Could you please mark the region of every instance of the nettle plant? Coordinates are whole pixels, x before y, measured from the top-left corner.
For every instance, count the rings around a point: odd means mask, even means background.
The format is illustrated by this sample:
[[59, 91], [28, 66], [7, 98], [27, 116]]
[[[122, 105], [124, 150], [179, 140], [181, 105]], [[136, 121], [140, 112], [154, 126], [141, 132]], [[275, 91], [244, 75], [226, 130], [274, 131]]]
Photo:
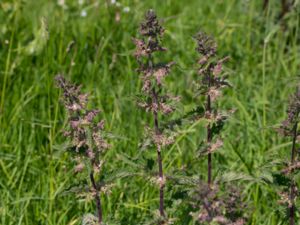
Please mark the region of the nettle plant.
[[162, 153], [164, 147], [173, 143], [174, 137], [173, 135], [168, 135], [167, 133], [160, 124], [160, 120], [164, 118], [164, 116], [172, 113], [175, 109], [175, 104], [179, 99], [179, 97], [175, 97], [165, 91], [163, 80], [169, 74], [171, 66], [175, 63], [172, 62], [168, 63], [160, 63], [155, 61], [155, 53], [167, 51], [168, 50], [161, 45], [161, 39], [164, 33], [164, 29], [160, 24], [154, 11], [149, 9], [145, 16], [145, 21], [140, 24], [140, 31], [141, 39], [134, 38], [133, 40], [136, 46], [135, 56], [139, 66], [138, 71], [141, 75], [142, 85], [142, 89], [139, 97], [138, 104], [141, 107], [147, 112], [151, 113], [154, 123], [152, 126], [150, 125], [146, 127], [146, 133], [152, 144], [155, 147], [157, 155], [157, 161], [158, 173], [156, 177], [151, 179], [159, 186], [159, 218], [157, 218], [158, 223], [161, 224], [171, 220], [167, 219], [164, 205], [165, 197], [164, 190], [166, 182], [166, 177], [163, 172]]
[[[241, 196], [236, 188], [232, 185], [228, 186], [220, 183], [221, 179], [213, 180], [213, 154], [224, 145], [220, 135], [225, 122], [233, 112], [233, 110], [226, 112], [221, 112], [218, 106], [217, 100], [221, 96], [223, 87], [232, 87], [227, 80], [228, 76], [223, 70], [223, 65], [230, 57], [219, 58], [217, 55], [217, 46], [213, 38], [200, 31], [195, 37], [197, 44], [196, 50], [201, 56], [197, 63], [199, 67], [197, 73], [200, 80], [196, 82], [197, 90], [196, 95], [199, 96], [199, 102], [204, 101], [204, 117], [202, 113], [198, 116], [205, 118], [206, 130], [207, 136], [205, 141], [200, 144], [199, 155], [203, 157], [207, 157], [207, 183], [201, 180], [195, 181], [190, 192], [192, 200], [191, 206], [195, 209], [191, 214], [196, 222], [202, 224], [233, 224], [240, 225], [246, 223], [242, 216], [242, 209], [245, 207], [241, 200]], [[224, 193], [221, 192], [221, 185], [223, 185]]]
[[228, 113], [221, 113], [218, 108], [216, 103], [214, 108], [214, 103], [216, 102], [217, 98], [221, 96], [221, 89], [225, 87], [230, 87], [229, 83], [227, 80], [228, 75], [222, 75], [222, 66], [224, 62], [228, 60], [228, 56], [222, 59], [219, 59], [216, 54], [217, 46], [213, 38], [202, 32], [199, 32], [195, 38], [197, 42], [197, 52], [202, 56], [198, 61], [199, 66], [198, 73], [200, 80], [197, 86], [198, 86], [197, 94], [204, 96], [205, 102], [205, 111], [204, 116], [207, 122], [206, 129], [207, 135], [206, 142], [201, 146], [200, 155], [207, 155], [207, 182], [209, 186], [213, 186], [212, 173], [212, 154], [216, 151], [223, 146], [223, 142], [218, 135], [223, 127], [225, 121], [228, 117]]
[[299, 134], [298, 126], [300, 119], [300, 87], [297, 87], [296, 93], [291, 97], [287, 112], [287, 119], [283, 121], [279, 129], [278, 130], [280, 134], [291, 139], [292, 143], [290, 154], [290, 162], [286, 163], [286, 167], [281, 171], [285, 176], [287, 181], [283, 191], [280, 193], [281, 197], [281, 203], [286, 203], [288, 206], [288, 217], [291, 225], [295, 225], [296, 213], [296, 199], [299, 194], [298, 188], [297, 187], [296, 178], [300, 179], [299, 178], [300, 161], [299, 160], [299, 150], [297, 144], [299, 138]]
[[[58, 87], [62, 90], [62, 102], [67, 112], [68, 122], [68, 128], [65, 130], [64, 135], [68, 139], [70, 148], [69, 149], [74, 158], [72, 158], [76, 164], [74, 170], [76, 174], [82, 174], [85, 180], [89, 180], [90, 184], [83, 187], [74, 188], [78, 191], [84, 191], [79, 195], [83, 195], [85, 198], [94, 199], [97, 210], [96, 217], [92, 214], [87, 214], [83, 219], [83, 224], [103, 224], [101, 193], [106, 193], [112, 184], [105, 184], [103, 180], [98, 180], [103, 172], [103, 165], [104, 161], [103, 158], [109, 146], [105, 139], [104, 130], [104, 120], [97, 120], [97, 117], [100, 111], [96, 109], [87, 110], [88, 94], [81, 93], [81, 86], [77, 86], [67, 81], [62, 75], [58, 75], [55, 79]], [[77, 190], [78, 188], [83, 190]]]

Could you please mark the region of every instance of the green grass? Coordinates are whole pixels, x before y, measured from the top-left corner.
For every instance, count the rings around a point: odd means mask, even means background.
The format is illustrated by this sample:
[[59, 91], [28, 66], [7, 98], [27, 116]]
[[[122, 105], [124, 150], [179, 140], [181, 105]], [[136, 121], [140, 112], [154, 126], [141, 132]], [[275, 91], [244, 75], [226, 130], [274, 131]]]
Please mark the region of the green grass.
[[[220, 56], [230, 55], [231, 59], [225, 68], [231, 75], [230, 80], [235, 89], [225, 92], [220, 108], [237, 108], [236, 112], [223, 133], [226, 145], [214, 158], [214, 177], [233, 172], [252, 179], [238, 181], [249, 208], [249, 224], [287, 224], [283, 208], [279, 206], [272, 174], [280, 168], [272, 160], [289, 158], [290, 141], [279, 137], [272, 127], [284, 119], [288, 97], [297, 81], [300, 63], [299, 10], [286, 18], [286, 27], [281, 26], [277, 18], [281, 6], [272, 1], [266, 15], [262, 11], [262, 1], [221, 0], [159, 1], [122, 1], [122, 6], [130, 6], [130, 12], [126, 13], [122, 11], [119, 23], [115, 19], [116, 7], [106, 8], [104, 1], [89, 0], [80, 6], [77, 1], [66, 1], [68, 7], [64, 9], [57, 5], [57, 1], [35, 0], [20, 1], [14, 0], [1, 2], [0, 18], [2, 22], [0, 31], [0, 224], [49, 224], [80, 224], [82, 215], [94, 211], [94, 205], [76, 199], [74, 195], [64, 193], [76, 182], [70, 162], [70, 156], [63, 151], [61, 145], [64, 141], [61, 132], [66, 118], [59, 100], [59, 90], [54, 87], [53, 77], [60, 72], [70, 80], [83, 85], [83, 90], [91, 93], [93, 106], [102, 109], [107, 129], [119, 137], [112, 141], [113, 147], [107, 155], [107, 171], [130, 166], [120, 158], [122, 154], [135, 157], [139, 154], [138, 145], [142, 138], [145, 123], [152, 119], [135, 105], [134, 96], [140, 91], [140, 82], [135, 71], [136, 63], [133, 54], [134, 46], [130, 38], [137, 35], [138, 25], [147, 9], [153, 8], [164, 21], [166, 32], [164, 44], [169, 50], [164, 59], [178, 63], [167, 82], [171, 91], [182, 96], [183, 105], [174, 117], [188, 111], [198, 104], [193, 98], [192, 83], [195, 78], [195, 64], [197, 57], [192, 37], [199, 29], [212, 34], [218, 43]], [[151, 216], [152, 212], [158, 208], [158, 190], [143, 178], [136, 177], [118, 181], [108, 197], [103, 197], [105, 217], [111, 216], [125, 224], [142, 224], [142, 220]], [[184, 132], [170, 148], [162, 154], [166, 173], [183, 166], [188, 165], [194, 174], [206, 174], [206, 159], [192, 163], [197, 146], [205, 135], [205, 131], [200, 124], [194, 124]], [[182, 217], [178, 224], [190, 224], [188, 212], [178, 210], [169, 214]], [[172, 206], [171, 196], [177, 191], [168, 185], [166, 195], [168, 208]], [[41, 18], [48, 24], [49, 40], [44, 39], [47, 32], [41, 28]], [[149, 157], [155, 157], [155, 151], [142, 153]], [[71, 41], [75, 42], [70, 51], [66, 51]], [[81, 17], [82, 9], [86, 11], [87, 17]]]

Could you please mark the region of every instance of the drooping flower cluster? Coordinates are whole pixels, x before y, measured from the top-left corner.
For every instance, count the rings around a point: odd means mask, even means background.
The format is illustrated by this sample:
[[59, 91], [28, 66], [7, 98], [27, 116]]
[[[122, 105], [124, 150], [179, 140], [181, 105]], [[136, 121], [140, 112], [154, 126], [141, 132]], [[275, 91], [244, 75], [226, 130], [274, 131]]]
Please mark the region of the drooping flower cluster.
[[170, 72], [173, 62], [167, 63], [156, 63], [154, 60], [155, 53], [158, 52], [166, 51], [167, 49], [161, 45], [161, 39], [164, 33], [164, 29], [160, 24], [153, 10], [149, 10], [145, 16], [145, 21], [140, 24], [140, 31], [141, 39], [134, 38], [133, 41], [136, 46], [135, 56], [139, 65], [138, 72], [141, 74], [142, 86], [141, 96], [137, 104], [148, 112], [151, 112], [154, 121], [154, 125], [152, 131], [148, 132], [153, 145], [156, 147], [158, 160], [159, 175], [158, 175], [160, 194], [160, 216], [165, 217], [164, 208], [164, 193], [165, 179], [163, 172], [161, 153], [162, 148], [172, 143], [173, 141], [173, 137], [168, 137], [161, 128], [159, 122], [160, 115], [167, 115], [171, 113], [175, 110], [175, 103], [180, 99], [167, 93], [163, 94], [164, 84], [163, 80]]
[[62, 75], [58, 75], [55, 79], [58, 87], [62, 90], [63, 94], [62, 100], [68, 115], [68, 129], [63, 133], [71, 142], [72, 150], [76, 156], [77, 165], [75, 167], [75, 173], [83, 172], [84, 168], [88, 168], [90, 180], [92, 184], [92, 186], [89, 191], [92, 192], [96, 202], [98, 213], [98, 220], [100, 224], [102, 221], [102, 216], [101, 201], [99, 195], [105, 188], [104, 186], [100, 187], [97, 183], [94, 177], [94, 173], [99, 174], [101, 171], [103, 164], [101, 157], [109, 147], [109, 145], [104, 138], [102, 134], [104, 127], [104, 121], [102, 120], [97, 122], [96, 118], [100, 112], [98, 109], [87, 110], [88, 95], [81, 92], [81, 86], [77, 86], [67, 81]]

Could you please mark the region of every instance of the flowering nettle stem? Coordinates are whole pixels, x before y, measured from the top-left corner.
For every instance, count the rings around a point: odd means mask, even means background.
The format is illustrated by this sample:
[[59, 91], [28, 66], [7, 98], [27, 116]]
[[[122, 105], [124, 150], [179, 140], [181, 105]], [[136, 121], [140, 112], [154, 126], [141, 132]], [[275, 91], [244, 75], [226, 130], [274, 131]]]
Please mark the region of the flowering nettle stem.
[[94, 171], [90, 172], [90, 179], [95, 192], [95, 198], [97, 210], [98, 218], [99, 225], [100, 224], [102, 223], [102, 210], [101, 201], [98, 188], [94, 178], [94, 173], [92, 172]]
[[282, 171], [286, 174], [290, 174], [291, 178], [290, 190], [288, 199], [286, 200], [289, 208], [289, 217], [290, 225], [295, 225], [295, 200], [297, 196], [297, 188], [295, 180], [294, 175], [295, 170], [300, 168], [300, 163], [298, 159], [297, 151], [296, 147], [298, 135], [298, 128], [300, 109], [300, 87], [298, 87], [295, 94], [292, 97], [290, 101], [287, 113], [289, 118], [282, 122], [281, 126], [278, 130], [283, 136], [292, 137], [292, 144], [290, 165]]
[[[212, 182], [212, 155], [210, 151], [208, 154], [208, 173], [208, 183], [209, 187], [211, 186]], [[211, 114], [212, 109], [211, 106], [211, 98], [209, 94], [207, 94], [206, 110], [208, 114]], [[212, 140], [211, 125], [211, 123], [208, 123], [207, 128], [207, 143], [210, 144]], [[210, 89], [211, 83], [211, 77], [209, 73], [208, 82], [208, 86]]]
[[[237, 224], [242, 225], [246, 223], [245, 219], [242, 215], [241, 210], [244, 206], [241, 202], [241, 197], [231, 184], [228, 193], [221, 195], [218, 194], [219, 190], [219, 182], [213, 180], [213, 153], [224, 145], [219, 136], [225, 122], [229, 116], [235, 110], [230, 110], [226, 112], [221, 112], [215, 101], [221, 94], [221, 90], [225, 87], [229, 87], [231, 86], [227, 80], [227, 74], [224, 74], [222, 68], [224, 62], [230, 57], [220, 58], [217, 55], [217, 46], [213, 38], [204, 33], [201, 32], [196, 35], [197, 46], [196, 50], [200, 54], [200, 58], [198, 61], [198, 81], [197, 85], [196, 96], [201, 96], [204, 100], [204, 117], [206, 120], [206, 140], [200, 147], [199, 154], [207, 156], [207, 182], [203, 182], [200, 178], [199, 182], [195, 183], [195, 187], [192, 205], [196, 208], [198, 208], [198, 211], [190, 213], [192, 214], [197, 224], [209, 224], [213, 223], [220, 224]], [[199, 118], [203, 118], [202, 111]]]
[[[296, 189], [296, 185], [294, 179], [292, 179], [290, 194], [291, 203], [290, 212], [290, 225], [294, 225], [295, 223], [295, 205]], [[292, 166], [295, 162], [296, 150], [297, 130], [298, 123], [296, 122], [293, 128], [293, 140], [292, 145], [291, 160], [291, 164]]]
[[208, 186], [211, 187], [213, 182], [212, 179], [212, 153], [218, 148], [222, 146], [222, 142], [219, 138], [214, 144], [213, 139], [215, 134], [213, 131], [213, 127], [219, 123], [223, 122], [224, 118], [218, 111], [217, 109], [213, 109], [212, 103], [221, 95], [220, 89], [225, 86], [229, 86], [229, 84], [226, 80], [227, 76], [220, 76], [222, 69], [222, 63], [228, 59], [228, 57], [219, 60], [216, 56], [216, 50], [217, 46], [213, 39], [204, 33], [198, 33], [195, 38], [197, 41], [197, 52], [201, 54], [201, 57], [198, 63], [200, 66], [198, 73], [201, 77], [200, 87], [199, 92], [205, 95], [206, 102], [205, 107], [205, 116], [208, 120], [207, 128], [206, 148], [204, 152], [208, 155], [207, 162], [207, 180]]
[[68, 114], [69, 128], [64, 132], [65, 136], [69, 138], [72, 146], [71, 150], [76, 154], [75, 160], [78, 164], [75, 168], [76, 173], [82, 172], [85, 167], [90, 168], [86, 171], [90, 171], [88, 175], [92, 186], [90, 190], [95, 199], [97, 210], [97, 219], [99, 224], [102, 224], [103, 219], [102, 212], [101, 197], [100, 199], [101, 187], [97, 183], [95, 179], [95, 173], [100, 174], [102, 168], [103, 162], [101, 158], [105, 153], [109, 146], [103, 137], [102, 132], [104, 128], [104, 121], [97, 122], [96, 118], [100, 111], [98, 110], [87, 110], [88, 94], [81, 94], [81, 87], [72, 84], [66, 80], [60, 75], [56, 76], [57, 85], [63, 92], [62, 100]]
[[[210, 151], [208, 154], [208, 159], [207, 163], [208, 169], [208, 185], [211, 186], [212, 182], [212, 154]], [[211, 125], [212, 124], [208, 123], [207, 128], [207, 143], [210, 144], [212, 140]], [[207, 99], [207, 110], [210, 114], [211, 111], [210, 102], [210, 97], [208, 94]]]
[[[163, 168], [162, 163], [161, 152], [159, 148], [157, 148], [157, 159], [159, 170], [159, 181], [161, 181], [162, 182], [160, 186], [160, 204], [159, 208], [160, 214], [162, 216], [166, 215], [164, 213], [164, 186], [163, 179], [164, 181], [163, 172]], [[160, 128], [159, 130], [158, 114], [157, 112], [153, 112], [154, 117], [154, 121], [155, 133], [157, 136], [161, 135]], [[158, 101], [157, 94], [154, 88], [153, 89], [153, 97], [154, 103], [158, 105]]]
[[[291, 182], [290, 193], [290, 199], [291, 203], [290, 210], [290, 225], [294, 225], [295, 223], [295, 202], [296, 194], [297, 190], [295, 181], [293, 178]], [[296, 154], [296, 150], [297, 132], [298, 122], [296, 122], [293, 127], [293, 138], [292, 142], [291, 159], [291, 165], [293, 165], [295, 164]]]
[[133, 40], [136, 46], [135, 56], [139, 64], [138, 70], [142, 75], [141, 79], [143, 84], [141, 96], [142, 96], [138, 104], [147, 111], [152, 113], [154, 122], [153, 131], [151, 131], [151, 139], [156, 148], [157, 153], [158, 175], [157, 183], [160, 191], [159, 198], [160, 199], [159, 208], [160, 215], [163, 219], [165, 217], [164, 206], [164, 196], [165, 178], [163, 173], [162, 154], [162, 148], [167, 145], [172, 143], [172, 138], [165, 136], [159, 126], [159, 116], [168, 114], [175, 111], [171, 101], [179, 99], [177, 97], [173, 97], [168, 94], [162, 94], [163, 84], [163, 78], [169, 74], [170, 68], [173, 64], [172, 62], [167, 64], [159, 63], [154, 63], [154, 53], [157, 52], [166, 51], [166, 49], [160, 45], [160, 40], [164, 32], [164, 30], [159, 23], [153, 10], [149, 10], [146, 14], [145, 21], [140, 24], [140, 33], [143, 39], [138, 39], [134, 38]]

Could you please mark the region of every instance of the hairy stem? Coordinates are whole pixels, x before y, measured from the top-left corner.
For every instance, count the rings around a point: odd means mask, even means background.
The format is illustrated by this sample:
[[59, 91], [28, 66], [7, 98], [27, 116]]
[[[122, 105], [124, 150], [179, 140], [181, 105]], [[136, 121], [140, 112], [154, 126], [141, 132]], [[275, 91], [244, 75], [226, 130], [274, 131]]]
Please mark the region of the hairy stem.
[[[212, 154], [210, 153], [208, 153], [208, 159], [207, 163], [208, 169], [208, 186], [210, 187], [212, 183]], [[212, 135], [211, 124], [210, 121], [207, 126], [207, 144], [210, 144], [212, 139]], [[208, 93], [207, 98], [206, 112], [210, 115], [212, 110], [211, 107], [211, 98], [209, 94]], [[209, 82], [208, 86], [210, 89], [211, 83], [211, 75], [209, 75]]]
[[[159, 207], [160, 215], [163, 216], [164, 216], [164, 184], [161, 184], [160, 187], [160, 203]], [[158, 159], [157, 157], [159, 168], [159, 177], [162, 181], [163, 179], [163, 172], [162, 165], [161, 152], [159, 151], [157, 151], [157, 155]]]
[[[157, 146], [157, 161], [159, 170], [159, 174], [158, 175], [161, 182], [160, 185], [160, 190], [159, 201], [160, 199], [159, 208], [160, 216], [164, 217], [165, 216], [164, 209], [164, 182], [162, 161], [161, 152], [159, 148]], [[162, 133], [160, 133], [158, 117], [158, 112], [156, 111], [153, 112], [154, 122], [155, 135], [159, 135]], [[152, 89], [152, 99], [154, 104], [159, 105], [158, 94], [154, 86]], [[148, 58], [148, 64], [149, 68], [153, 69], [153, 63], [154, 65], [153, 59], [151, 55], [149, 55]]]
[[[289, 214], [290, 220], [290, 225], [294, 225], [295, 223], [295, 201], [296, 189], [296, 185], [294, 179], [292, 179], [292, 183], [290, 189], [290, 199], [291, 203], [290, 210], [290, 216]], [[296, 147], [297, 133], [297, 129], [298, 123], [296, 122], [293, 128], [293, 139], [292, 144], [291, 161], [291, 165], [293, 165], [295, 161], [296, 153]]]
[[289, 12], [289, 4], [288, 0], [281, 0], [281, 11], [280, 18], [282, 18], [286, 15], [285, 14]]
[[264, 0], [263, 9], [264, 10], [266, 10], [267, 9], [269, 4], [269, 0]]
[[[157, 148], [157, 159], [159, 171], [159, 179], [161, 183], [160, 184], [160, 204], [159, 206], [160, 216], [164, 217], [162, 216], [166, 215], [164, 213], [164, 191], [163, 170], [162, 161], [161, 152], [159, 148]], [[158, 119], [158, 115], [157, 111], [154, 111], [153, 115], [154, 117], [154, 121], [155, 133], [156, 135], [160, 135], [159, 124]], [[153, 100], [156, 105], [158, 105], [159, 104], [158, 99], [158, 95], [154, 87], [152, 90]]]
[[269, 2], [269, 0], [264, 0], [263, 5], [263, 10], [266, 10], [268, 6]]
[[99, 224], [102, 224], [102, 210], [101, 201], [98, 188], [94, 178], [94, 175], [92, 171], [90, 174], [90, 179], [95, 192], [95, 198], [97, 210], [98, 220]]

